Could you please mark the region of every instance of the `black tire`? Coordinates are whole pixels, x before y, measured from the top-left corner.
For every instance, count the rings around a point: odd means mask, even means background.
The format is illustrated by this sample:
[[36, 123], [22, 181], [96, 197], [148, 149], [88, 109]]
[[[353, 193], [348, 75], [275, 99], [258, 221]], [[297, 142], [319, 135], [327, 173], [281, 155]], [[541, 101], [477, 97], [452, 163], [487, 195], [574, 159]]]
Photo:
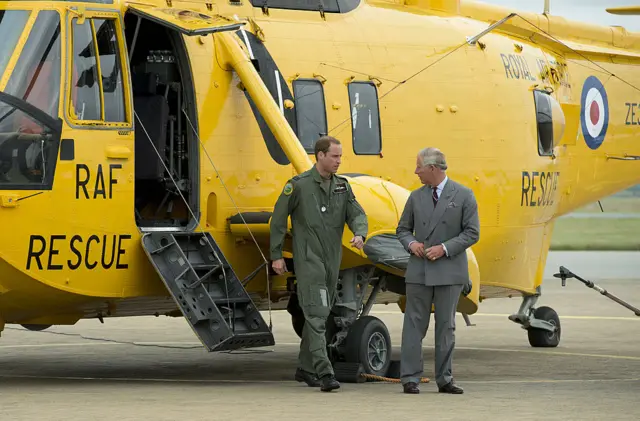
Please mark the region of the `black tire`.
[[[386, 376], [391, 363], [392, 347], [389, 333], [387, 328], [381, 320], [373, 316], [364, 316], [357, 320], [350, 328], [346, 339], [345, 354], [345, 358], [347, 362], [356, 362], [361, 364], [365, 373], [380, 376]], [[369, 352], [370, 344], [375, 350], [377, 347], [377, 352], [369, 359]]]
[[28, 330], [33, 331], [42, 331], [47, 329], [53, 325], [37, 324], [22, 324], [21, 326]]
[[558, 328], [556, 332], [549, 332], [545, 330], [533, 328], [528, 328], [528, 336], [529, 342], [532, 347], [557, 347], [560, 342], [561, 334], [561, 329], [559, 317], [555, 311], [549, 307], [538, 307], [534, 312], [534, 318], [544, 320], [553, 324]]

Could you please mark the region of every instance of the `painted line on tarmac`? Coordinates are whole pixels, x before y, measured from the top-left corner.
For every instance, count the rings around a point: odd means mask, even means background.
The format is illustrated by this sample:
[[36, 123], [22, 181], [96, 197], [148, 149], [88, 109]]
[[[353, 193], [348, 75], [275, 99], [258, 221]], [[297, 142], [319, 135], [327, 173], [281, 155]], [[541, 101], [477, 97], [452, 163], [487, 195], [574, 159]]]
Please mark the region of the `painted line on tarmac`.
[[[525, 349], [486, 348], [482, 347], [470, 347], [456, 346], [455, 350], [464, 350], [483, 351], [502, 352], [529, 353], [543, 355], [574, 356], [614, 359], [622, 359], [627, 360], [640, 361], [640, 357], [619, 355], [597, 354], [583, 353], [550, 351], [542, 350], [540, 351]], [[276, 345], [295, 346], [300, 346], [300, 343], [284, 343], [276, 343]], [[434, 346], [423, 346], [423, 349], [434, 349]], [[401, 348], [401, 344], [392, 344], [393, 347]]]
[[[167, 383], [178, 383], [223, 384], [225, 383], [249, 385], [254, 384], [270, 384], [299, 383], [293, 380], [274, 380], [220, 379], [191, 379], [147, 378], [105, 377], [54, 376], [38, 375], [9, 375], [0, 375], [1, 379], [24, 379], [47, 380], [99, 381], [120, 382], [144, 382]], [[590, 383], [623, 382], [639, 382], [640, 378], [619, 378], [615, 379], [542, 379], [520, 380], [465, 380], [464, 384], [535, 384]], [[386, 382], [366, 382], [362, 384], [392, 384], [396, 385], [396, 383]]]
[[111, 343], [107, 342], [97, 343], [91, 343], [81, 342], [79, 343], [63, 343], [41, 344], [31, 344], [9, 345], [1, 345], [0, 349], [8, 349], [31, 348], [38, 348], [61, 347], [91, 346], [117, 345], [123, 345], [119, 343]]
[[[203, 345], [199, 342], [168, 341], [152, 342], [110, 342], [110, 340], [96, 339], [90, 339], [95, 342], [58, 343], [44, 344], [29, 344], [7, 345], [0, 345], [0, 349], [31, 348], [67, 347], [98, 346], [113, 345], [111, 346], [120, 345], [151, 346], [156, 346], [160, 347], [170, 345]], [[180, 347], [171, 349], [190, 349], [188, 348], [181, 348]]]
[[104, 381], [127, 382], [149, 382], [172, 383], [241, 383], [247, 385], [254, 383], [265, 383], [269, 384], [278, 383], [298, 383], [293, 380], [263, 380], [231, 379], [180, 379], [144, 378], [135, 378], [115, 377], [111, 378], [107, 377], [87, 377], [65, 376], [28, 375], [11, 374], [5, 375], [0, 374], [0, 378], [9, 379], [31, 379], [54, 380], [67, 380], [90, 381]]
[[515, 380], [488, 380], [484, 381], [480, 380], [465, 380], [464, 383], [475, 384], [522, 384], [545, 383], [559, 384], [562, 383], [593, 383], [616, 382], [636, 382], [640, 381], [640, 378], [624, 378], [620, 379], [549, 379]]
[[[640, 322], [640, 317], [612, 316], [571, 316], [559, 315], [560, 319], [590, 320], [631, 320], [635, 321]], [[511, 315], [507, 314], [483, 313], [477, 313], [469, 315], [470, 319], [477, 316], [486, 317], [494, 317], [507, 318]], [[371, 311], [370, 314], [400, 315], [404, 315], [399, 311]], [[457, 315], [461, 317], [460, 313]]]
[[[456, 350], [486, 351], [497, 352], [525, 353], [532, 354], [562, 356], [601, 358], [623, 360], [640, 361], [640, 357], [636, 356], [585, 353], [552, 351], [544, 350], [519, 349], [497, 348], [473, 347], [456, 346]], [[0, 349], [40, 348], [57, 347], [78, 347], [89, 346], [120, 345], [128, 345], [155, 346], [162, 347], [163, 344], [182, 345], [202, 345], [198, 342], [173, 342], [147, 342], [125, 343], [102, 342], [92, 343], [70, 343], [36, 344], [6, 345], [0, 346]], [[291, 346], [300, 347], [300, 342], [278, 342], [275, 346]], [[244, 352], [240, 351], [237, 355], [245, 355], [254, 353], [255, 352]], [[256, 354], [261, 354], [262, 348], [255, 348]], [[400, 348], [402, 344], [392, 344], [393, 347]], [[433, 349], [433, 346], [423, 346], [423, 349]], [[182, 350], [189, 350], [197, 348], [185, 348]], [[229, 355], [235, 355], [232, 351]], [[273, 346], [269, 348], [273, 351]], [[180, 349], [180, 347], [171, 349]]]
[[[628, 355], [593, 354], [578, 352], [567, 352], [526, 349], [492, 348], [474, 347], [456, 346], [456, 350], [478, 351], [507, 352], [572, 357], [605, 358], [615, 360], [623, 360], [640, 361], [640, 357], [636, 357]], [[126, 343], [104, 342], [91, 343], [83, 342], [74, 342], [70, 343], [36, 344], [10, 345], [0, 345], [0, 349], [41, 348], [58, 347], [56, 348], [93, 346], [116, 345], [130, 345], [155, 346], [162, 347], [163, 344], [182, 345], [203, 345], [199, 342], [144, 342]], [[275, 346], [291, 346], [300, 347], [300, 342], [277, 342]], [[255, 348], [255, 354], [261, 354], [262, 348]], [[236, 355], [244, 355], [251, 354], [254, 352], [241, 352]], [[433, 346], [423, 346], [422, 349], [433, 349]], [[400, 348], [401, 344], [391, 344], [395, 347]], [[185, 351], [197, 348], [184, 348]], [[231, 351], [228, 355], [235, 355]], [[179, 347], [171, 349], [181, 349]], [[269, 348], [273, 351], [273, 346]]]

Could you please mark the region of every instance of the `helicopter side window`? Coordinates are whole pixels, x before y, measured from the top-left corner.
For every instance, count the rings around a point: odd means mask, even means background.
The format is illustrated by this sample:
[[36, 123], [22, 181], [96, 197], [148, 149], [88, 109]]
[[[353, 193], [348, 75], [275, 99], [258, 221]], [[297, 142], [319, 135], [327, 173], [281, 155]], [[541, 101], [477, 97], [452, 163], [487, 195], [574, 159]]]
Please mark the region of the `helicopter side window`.
[[538, 138], [538, 152], [540, 156], [550, 156], [553, 152], [553, 142], [554, 138], [552, 109], [551, 98], [548, 93], [534, 89], [534, 93]]
[[379, 154], [381, 151], [381, 137], [379, 109], [376, 85], [370, 82], [351, 82], [348, 86], [351, 114], [353, 147], [355, 154], [369, 155], [370, 154]]
[[82, 24], [78, 24], [78, 19], [73, 19], [72, 26], [73, 40], [73, 54], [72, 58], [73, 62], [73, 83], [72, 88], [74, 92], [73, 105], [72, 104], [75, 119], [80, 120], [96, 121], [101, 119], [100, 100], [100, 90], [98, 84], [98, 79], [96, 61], [96, 54], [91, 25], [91, 21], [87, 19]]
[[324, 94], [322, 83], [315, 79], [298, 79], [293, 81], [293, 87], [295, 104], [297, 127], [297, 135], [304, 148], [307, 153], [313, 153], [315, 143], [319, 137], [327, 133], [327, 121]]
[[98, 47], [98, 52], [102, 81], [104, 100], [104, 119], [108, 122], [126, 122], [125, 111], [124, 92], [120, 59], [118, 52], [118, 47], [116, 33], [116, 28], [113, 20], [96, 19], [94, 22]]
[[72, 24], [72, 32], [73, 58], [72, 73], [71, 112], [73, 119], [79, 122], [88, 121], [92, 122], [117, 123], [126, 122], [125, 100], [120, 59], [118, 52], [118, 45], [115, 22], [110, 19], [85, 19], [82, 24], [78, 24], [78, 19], [74, 18]]

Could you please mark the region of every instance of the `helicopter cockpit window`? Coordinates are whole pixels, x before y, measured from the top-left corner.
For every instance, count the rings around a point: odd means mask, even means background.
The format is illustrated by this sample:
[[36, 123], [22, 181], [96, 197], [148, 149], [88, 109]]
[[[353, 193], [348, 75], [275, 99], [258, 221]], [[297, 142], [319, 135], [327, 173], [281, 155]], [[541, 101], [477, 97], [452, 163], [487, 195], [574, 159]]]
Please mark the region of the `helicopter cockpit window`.
[[307, 153], [313, 153], [315, 142], [323, 135], [327, 133], [327, 123], [325, 103], [323, 87], [320, 81], [313, 79], [298, 79], [293, 81], [293, 86], [295, 105], [298, 137], [304, 148]]
[[554, 142], [553, 119], [551, 99], [548, 93], [543, 91], [534, 90], [538, 139], [538, 153], [542, 156], [548, 156], [552, 155]]
[[27, 21], [30, 15], [30, 12], [25, 10], [0, 10], [0, 38], [2, 41], [0, 44], [0, 75], [3, 74], [21, 35], [26, 26]]
[[113, 20], [97, 19], [85, 19], [81, 25], [75, 17], [72, 22], [72, 43], [73, 47], [71, 85], [71, 112], [73, 119], [80, 122], [86, 121], [97, 122], [126, 122], [126, 118], [121, 66], [119, 55], [115, 24]]
[[41, 110], [16, 97], [0, 92], [0, 189], [24, 190], [37, 189], [42, 190], [51, 189], [53, 180], [60, 138], [61, 122], [59, 118], [54, 119]]
[[[18, 60], [4, 91], [9, 94], [22, 99], [41, 110], [52, 117], [57, 117], [59, 113], [60, 83], [61, 77], [61, 55], [60, 16], [57, 11], [49, 10], [44, 10], [39, 12]], [[4, 39], [1, 45], [5, 46]]]
[[351, 115], [353, 146], [355, 154], [379, 154], [381, 151], [381, 139], [379, 110], [377, 90], [374, 84], [370, 82], [352, 82], [348, 85]]

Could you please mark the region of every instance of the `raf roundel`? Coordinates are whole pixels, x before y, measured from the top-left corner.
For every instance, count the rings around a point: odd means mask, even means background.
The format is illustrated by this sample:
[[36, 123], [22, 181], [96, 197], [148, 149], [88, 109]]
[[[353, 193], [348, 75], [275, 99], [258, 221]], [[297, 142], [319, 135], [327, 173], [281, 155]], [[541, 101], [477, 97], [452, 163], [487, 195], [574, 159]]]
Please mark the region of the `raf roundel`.
[[583, 136], [588, 147], [594, 150], [600, 147], [605, 138], [608, 127], [609, 119], [609, 107], [607, 93], [602, 83], [595, 76], [590, 76], [584, 82], [581, 98], [581, 110], [580, 119]]

